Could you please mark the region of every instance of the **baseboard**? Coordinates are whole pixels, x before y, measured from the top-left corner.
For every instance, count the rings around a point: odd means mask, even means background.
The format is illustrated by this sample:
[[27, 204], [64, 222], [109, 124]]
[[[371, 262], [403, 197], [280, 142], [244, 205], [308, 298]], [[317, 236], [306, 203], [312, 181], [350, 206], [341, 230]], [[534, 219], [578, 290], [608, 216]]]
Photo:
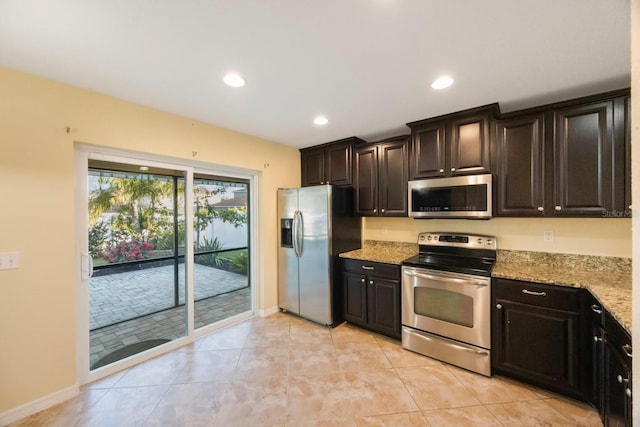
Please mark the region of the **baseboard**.
[[260, 317], [267, 317], [274, 314], [278, 313], [280, 310], [278, 306], [277, 306], [264, 310], [259, 310], [258, 313]]
[[58, 391], [51, 394], [27, 403], [14, 408], [0, 414], [0, 426], [4, 426], [48, 408], [73, 398], [79, 395], [80, 389], [79, 385], [76, 383], [75, 385]]

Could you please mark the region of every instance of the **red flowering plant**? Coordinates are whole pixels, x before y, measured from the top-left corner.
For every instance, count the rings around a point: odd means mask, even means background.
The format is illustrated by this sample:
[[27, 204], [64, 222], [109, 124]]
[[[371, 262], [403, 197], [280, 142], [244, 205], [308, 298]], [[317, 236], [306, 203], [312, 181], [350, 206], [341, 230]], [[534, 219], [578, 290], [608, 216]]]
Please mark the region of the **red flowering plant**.
[[153, 255], [154, 246], [152, 243], [142, 242], [136, 239], [129, 241], [120, 241], [114, 244], [107, 243], [105, 250], [98, 255], [108, 263], [115, 263], [147, 259]]

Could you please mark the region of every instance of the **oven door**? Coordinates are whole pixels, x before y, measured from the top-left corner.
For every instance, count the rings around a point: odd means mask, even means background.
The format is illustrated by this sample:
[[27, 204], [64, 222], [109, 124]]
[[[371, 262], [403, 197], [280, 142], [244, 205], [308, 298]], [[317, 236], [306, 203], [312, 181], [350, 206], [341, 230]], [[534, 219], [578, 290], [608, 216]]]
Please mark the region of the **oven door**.
[[404, 266], [402, 270], [402, 324], [418, 330], [428, 332], [484, 348], [490, 350], [490, 278], [449, 272]]

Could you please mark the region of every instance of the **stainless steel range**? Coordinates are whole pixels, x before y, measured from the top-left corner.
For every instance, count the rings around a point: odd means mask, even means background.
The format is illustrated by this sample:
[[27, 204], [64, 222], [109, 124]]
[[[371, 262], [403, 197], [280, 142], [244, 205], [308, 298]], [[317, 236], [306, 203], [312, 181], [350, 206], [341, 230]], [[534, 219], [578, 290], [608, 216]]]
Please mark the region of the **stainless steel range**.
[[402, 265], [402, 347], [487, 376], [491, 376], [491, 353], [490, 318], [491, 274], [496, 258], [496, 238], [492, 236], [439, 232], [429, 232], [418, 234], [419, 255], [405, 260]]

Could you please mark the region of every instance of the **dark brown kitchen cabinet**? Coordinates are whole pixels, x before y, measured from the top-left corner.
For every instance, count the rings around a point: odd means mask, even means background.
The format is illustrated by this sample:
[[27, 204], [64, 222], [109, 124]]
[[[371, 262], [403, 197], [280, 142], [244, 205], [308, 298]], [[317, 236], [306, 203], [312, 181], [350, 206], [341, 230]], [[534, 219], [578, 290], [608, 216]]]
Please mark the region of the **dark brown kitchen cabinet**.
[[604, 426], [609, 427], [613, 426], [620, 427], [632, 426], [632, 370], [631, 362], [632, 348], [631, 336], [602, 306], [589, 292], [585, 291], [587, 295], [584, 309], [589, 315], [591, 320], [590, 325], [591, 334], [589, 342], [582, 354], [590, 365], [591, 374], [585, 396], [598, 409]]
[[490, 146], [490, 131], [491, 121], [498, 111], [497, 103], [486, 106], [480, 107], [445, 116], [413, 122], [406, 124], [411, 128], [410, 171], [410, 179], [416, 179], [486, 173], [491, 171]]
[[[556, 110], [553, 114], [554, 128], [553, 140], [554, 168], [553, 212], [555, 216], [569, 215], [587, 215], [602, 216], [614, 210], [615, 197], [613, 193], [615, 174], [612, 168], [614, 149], [613, 101], [604, 101]], [[623, 189], [624, 183], [620, 182], [619, 188]]]
[[630, 216], [629, 147], [628, 139], [629, 122], [628, 91], [622, 90], [506, 114], [495, 122], [493, 139], [497, 200], [496, 208], [497, 216], [564, 216], [619, 217]]
[[497, 177], [497, 216], [545, 216], [545, 182], [544, 157], [545, 151], [544, 114], [534, 114], [500, 121], [496, 121], [494, 138], [497, 155], [497, 166], [495, 170]]
[[569, 396], [582, 397], [580, 378], [579, 336], [580, 317], [578, 289], [503, 279], [493, 279], [492, 361], [493, 372], [516, 378]]
[[[632, 210], [631, 183], [631, 125], [630, 96], [623, 97], [624, 103], [624, 118], [622, 124], [618, 124], [618, 127], [622, 125], [624, 132], [624, 139], [625, 143], [624, 154], [625, 158], [624, 163], [624, 168], [621, 172], [624, 176], [625, 190], [624, 205], [623, 205], [625, 217], [630, 217]], [[615, 116], [619, 119], [620, 113]]]
[[343, 259], [344, 315], [346, 321], [394, 338], [400, 339], [400, 266], [382, 263], [347, 259]]
[[401, 136], [374, 143], [356, 147], [354, 157], [355, 177], [354, 181], [355, 193], [356, 215], [363, 216], [407, 216], [408, 212], [407, 207], [408, 155], [407, 150], [408, 136]]
[[307, 186], [329, 184], [340, 186], [352, 186], [352, 156], [353, 144], [357, 142], [365, 142], [356, 137], [352, 137], [329, 143], [300, 150], [301, 156], [301, 175], [302, 187]]
[[588, 290], [583, 290], [581, 306], [584, 316], [587, 321], [585, 327], [581, 329], [584, 336], [582, 341], [583, 347], [581, 355], [586, 370], [583, 377], [585, 379], [583, 391], [585, 398], [596, 407], [601, 415], [603, 406], [604, 358], [605, 314], [605, 310], [598, 300]]

